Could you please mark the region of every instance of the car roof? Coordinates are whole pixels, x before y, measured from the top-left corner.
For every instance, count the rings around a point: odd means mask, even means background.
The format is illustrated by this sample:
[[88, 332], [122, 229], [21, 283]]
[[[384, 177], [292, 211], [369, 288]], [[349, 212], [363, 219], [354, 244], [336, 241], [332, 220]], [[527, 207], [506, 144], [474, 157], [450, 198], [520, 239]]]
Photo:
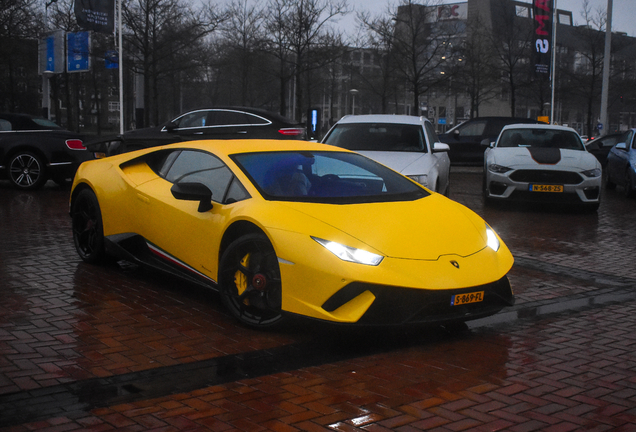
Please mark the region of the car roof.
[[[194, 149], [209, 151], [220, 156], [224, 156], [243, 153], [285, 151], [319, 151], [342, 152], [349, 152], [348, 150], [330, 145], [320, 143], [298, 140], [255, 139], [237, 139], [235, 140], [200, 140], [177, 143], [159, 147], [152, 147], [143, 152], [148, 153], [154, 151], [173, 148]], [[131, 154], [125, 152], [122, 156]]]
[[574, 129], [569, 127], [556, 125], [543, 124], [539, 123], [540, 124], [532, 124], [522, 123], [520, 124], [512, 124], [504, 126], [502, 132], [509, 129], [540, 129], [551, 130], [566, 131], [573, 132], [578, 134]]
[[175, 118], [178, 118], [182, 116], [191, 112], [199, 111], [212, 110], [219, 110], [242, 111], [254, 114], [263, 116], [280, 121], [285, 123], [289, 123], [294, 124], [292, 120], [278, 113], [262, 108], [251, 107], [237, 106], [204, 106], [191, 109], [178, 114]]
[[382, 123], [405, 124], [422, 125], [429, 120], [424, 117], [418, 116], [401, 115], [381, 114], [368, 114], [364, 115], [347, 115], [341, 118], [337, 123], [338, 124], [367, 123]]

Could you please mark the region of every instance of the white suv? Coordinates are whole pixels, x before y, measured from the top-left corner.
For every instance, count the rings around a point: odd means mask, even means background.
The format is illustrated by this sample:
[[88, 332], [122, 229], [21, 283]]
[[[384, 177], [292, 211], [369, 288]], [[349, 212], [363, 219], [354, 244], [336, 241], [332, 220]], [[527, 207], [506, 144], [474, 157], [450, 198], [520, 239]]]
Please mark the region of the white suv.
[[449, 190], [450, 161], [447, 154], [449, 146], [440, 142], [431, 122], [423, 117], [400, 115], [374, 115], [351, 115], [343, 117], [329, 131], [321, 142], [355, 151], [381, 163], [416, 181], [431, 190], [448, 196]]

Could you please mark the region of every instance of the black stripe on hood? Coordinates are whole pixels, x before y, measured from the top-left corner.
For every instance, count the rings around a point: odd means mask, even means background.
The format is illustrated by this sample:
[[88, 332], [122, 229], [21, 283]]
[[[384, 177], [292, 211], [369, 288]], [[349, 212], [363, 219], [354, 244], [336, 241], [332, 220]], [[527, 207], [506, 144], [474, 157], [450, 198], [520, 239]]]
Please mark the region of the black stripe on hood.
[[539, 164], [549, 164], [553, 165], [558, 163], [561, 159], [561, 151], [559, 148], [543, 147], [526, 147], [529, 151], [532, 158]]

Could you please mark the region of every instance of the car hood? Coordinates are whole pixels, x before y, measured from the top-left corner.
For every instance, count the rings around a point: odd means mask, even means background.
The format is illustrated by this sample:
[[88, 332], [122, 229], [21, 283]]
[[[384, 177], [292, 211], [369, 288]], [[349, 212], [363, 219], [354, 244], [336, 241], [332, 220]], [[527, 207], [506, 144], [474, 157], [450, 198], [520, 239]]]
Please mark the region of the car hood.
[[428, 166], [432, 164], [429, 153], [415, 152], [402, 152], [380, 151], [358, 151], [356, 152], [366, 156], [404, 175], [414, 175], [425, 174], [429, 172]]
[[524, 147], [516, 147], [512, 148], [493, 148], [489, 157], [489, 162], [515, 169], [534, 167], [555, 167], [555, 169], [570, 169], [583, 170], [592, 169], [597, 166], [597, 159], [590, 153], [586, 151], [563, 149], [537, 149], [532, 151], [528, 148]]
[[[483, 249], [486, 245], [485, 222], [477, 215], [465, 207], [437, 193], [415, 201], [388, 203], [377, 203], [342, 205], [305, 203], [287, 203], [281, 204], [304, 215], [295, 219], [296, 229], [312, 236], [321, 237], [327, 240], [344, 243], [349, 246], [361, 247], [351, 243], [352, 238], [371, 247], [371, 252], [377, 252], [389, 257], [407, 259], [436, 260], [443, 255], [469, 256]], [[317, 220], [323, 224], [316, 224]]]

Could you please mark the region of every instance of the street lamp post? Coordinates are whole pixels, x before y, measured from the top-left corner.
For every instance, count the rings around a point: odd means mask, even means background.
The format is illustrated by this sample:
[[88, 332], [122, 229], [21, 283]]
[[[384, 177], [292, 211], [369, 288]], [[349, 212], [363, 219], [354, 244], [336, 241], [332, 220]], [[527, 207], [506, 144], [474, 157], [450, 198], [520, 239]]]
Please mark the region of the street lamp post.
[[355, 101], [356, 95], [360, 92], [356, 89], [350, 89], [350, 91], [349, 91], [352, 96], [352, 114], [355, 115]]

